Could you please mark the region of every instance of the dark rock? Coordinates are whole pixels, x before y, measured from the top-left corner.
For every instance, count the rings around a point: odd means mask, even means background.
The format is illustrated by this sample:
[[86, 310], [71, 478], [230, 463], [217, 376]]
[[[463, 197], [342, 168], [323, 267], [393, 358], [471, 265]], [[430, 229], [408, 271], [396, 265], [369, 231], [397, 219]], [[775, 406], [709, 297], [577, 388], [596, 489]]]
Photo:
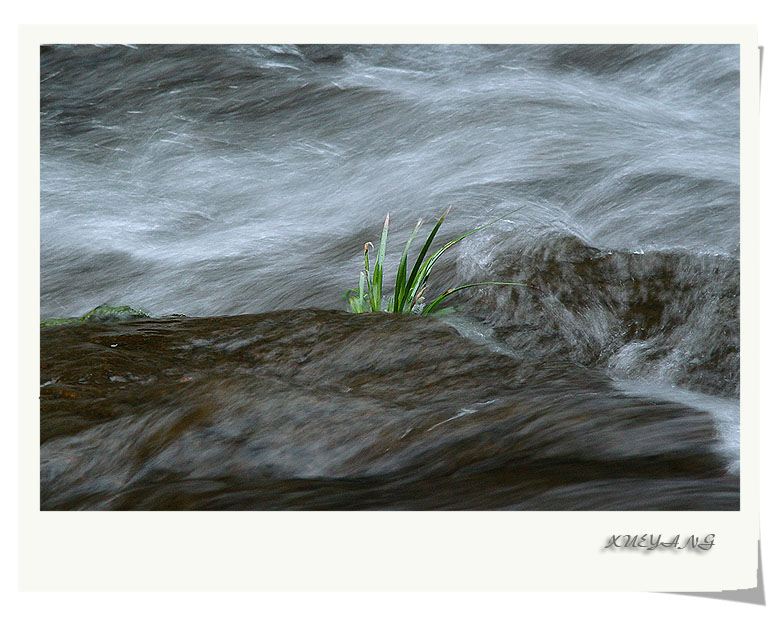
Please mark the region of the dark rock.
[[[592, 508], [657, 507], [672, 509], [739, 508], [738, 488], [716, 452], [716, 432], [710, 415], [683, 405], [632, 397], [614, 390], [603, 374], [571, 364], [520, 361], [464, 340], [449, 326], [433, 318], [309, 310], [213, 318], [165, 318], [113, 323], [87, 322], [41, 330], [41, 508], [167, 508], [332, 508], [477, 509], [511, 507], [576, 509], [585, 502]], [[641, 497], [646, 482], [654, 483], [656, 500]], [[661, 498], [663, 484], [687, 488]]]

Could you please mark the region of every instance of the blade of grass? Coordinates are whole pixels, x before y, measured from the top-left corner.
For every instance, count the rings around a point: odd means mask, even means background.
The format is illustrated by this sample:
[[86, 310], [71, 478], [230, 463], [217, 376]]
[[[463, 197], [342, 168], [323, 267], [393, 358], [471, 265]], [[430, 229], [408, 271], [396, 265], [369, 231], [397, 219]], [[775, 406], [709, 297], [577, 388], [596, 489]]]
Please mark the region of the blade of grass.
[[366, 273], [361, 271], [359, 278], [359, 297], [361, 308], [361, 313], [365, 308], [365, 301]]
[[418, 257], [410, 273], [409, 278], [405, 286], [405, 294], [402, 299], [402, 311], [405, 312], [411, 308], [407, 309], [407, 305], [411, 304], [413, 299], [419, 290], [417, 285], [414, 284], [421, 266], [437, 232], [451, 208], [451, 205], [438, 220], [428, 237], [420, 252]]
[[350, 294], [354, 293], [357, 294], [359, 289], [355, 288], [354, 289], [350, 289], [344, 294], [344, 298], [345, 302], [349, 303], [350, 301]]
[[387, 213], [383, 228], [374, 268], [373, 279], [370, 292], [371, 309], [374, 311], [381, 311], [383, 272], [384, 259], [385, 257], [388, 229], [389, 225], [389, 213]]
[[356, 297], [349, 297], [348, 299], [350, 307], [353, 313], [359, 314], [363, 312], [363, 305], [361, 299]]
[[364, 268], [367, 275], [370, 270], [369, 259], [369, 247], [374, 248], [373, 243], [367, 241], [364, 245]]
[[368, 298], [370, 303], [371, 293], [371, 281], [369, 277], [370, 268], [369, 257], [369, 247], [374, 248], [373, 243], [367, 241], [364, 245], [364, 270], [361, 275], [367, 289]]
[[411, 303], [409, 309], [411, 310], [418, 301], [423, 300], [422, 294], [424, 293], [427, 288], [427, 286], [423, 286], [417, 293]]
[[407, 260], [408, 252], [412, 242], [421, 226], [423, 220], [419, 218], [406, 244], [401, 257], [397, 273], [393, 299], [392, 304], [388, 310], [392, 312], [403, 312], [403, 299], [406, 293], [406, 282]]
[[476, 228], [449, 242], [439, 249], [425, 261], [420, 269], [416, 273], [416, 279], [412, 281], [410, 288], [417, 289], [425, 283], [435, 263], [444, 252], [468, 236], [490, 226], [521, 209], [521, 207], [501, 216], [486, 224]]
[[[423, 301], [422, 294], [426, 287], [427, 280], [437, 260], [450, 248], [468, 236], [494, 224], [522, 208], [518, 208], [470, 231], [447, 243], [427, 258], [428, 252], [437, 233], [449, 211], [451, 206], [437, 221], [427, 238], [408, 277], [406, 271], [410, 247], [423, 221], [418, 221], [404, 248], [396, 275], [395, 289], [384, 310], [388, 312], [405, 313], [411, 312], [415, 305]], [[382, 311], [382, 293], [384, 265], [389, 224], [389, 212], [385, 220], [375, 261], [373, 275], [370, 272], [370, 250], [375, 246], [370, 242], [364, 243], [364, 269], [361, 273], [358, 289], [349, 290], [345, 296], [354, 312]], [[445, 299], [455, 291], [479, 285], [512, 285], [529, 286], [522, 283], [496, 282], [470, 284], [449, 290], [418, 312], [429, 314]], [[355, 293], [358, 297], [350, 297], [350, 293]]]
[[487, 281], [489, 282], [474, 283], [461, 286], [449, 290], [424, 307], [420, 314], [429, 314], [444, 300], [456, 292], [467, 288], [488, 285], [520, 286], [527, 287], [526, 283], [510, 282], [501, 282]]

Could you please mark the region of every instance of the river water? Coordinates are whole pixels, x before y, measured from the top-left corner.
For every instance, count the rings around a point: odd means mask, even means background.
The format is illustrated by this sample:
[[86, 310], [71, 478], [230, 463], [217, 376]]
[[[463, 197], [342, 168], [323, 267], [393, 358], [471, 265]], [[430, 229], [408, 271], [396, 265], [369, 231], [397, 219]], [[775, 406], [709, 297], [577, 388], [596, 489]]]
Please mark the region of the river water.
[[[739, 470], [739, 57], [738, 46], [465, 46], [128, 45], [124, 46], [50, 46], [41, 50], [41, 319], [81, 315], [101, 304], [131, 305], [157, 318], [172, 314], [207, 317], [305, 309], [345, 310], [344, 291], [356, 285], [366, 241], [377, 242], [386, 213], [390, 213], [389, 264], [395, 264], [418, 218], [424, 218], [424, 233], [451, 206], [439, 235], [445, 241], [511, 211], [504, 220], [469, 237], [447, 253], [430, 282], [433, 296], [457, 285], [488, 280], [522, 282], [528, 287], [484, 287], [461, 292], [449, 302], [459, 310], [444, 318], [467, 341], [525, 366], [557, 366], [590, 377], [581, 394], [598, 390], [610, 401], [619, 393], [707, 413], [717, 434], [715, 448], [732, 478]], [[628, 507], [638, 504], [614, 486], [603, 490], [597, 473], [579, 503], [591, 503], [592, 494], [612, 494], [592, 507]], [[311, 476], [294, 465], [284, 481], [312, 476], [326, 484], [353, 477], [335, 464]], [[46, 448], [74, 449], [74, 427], [46, 441]], [[509, 393], [473, 392], [463, 409]], [[394, 501], [412, 507], [457, 507], [423, 500]], [[503, 504], [475, 499], [473, 508], [520, 504], [516, 495]], [[573, 507], [561, 494], [563, 483], [547, 506]], [[368, 464], [359, 467], [361, 482], [376, 476]], [[541, 496], [525, 500], [525, 507], [546, 508]], [[382, 483], [372, 479], [366, 494], [381, 492]], [[64, 381], [66, 371], [55, 368], [48, 379]], [[342, 343], [364, 335], [345, 331]], [[52, 494], [66, 486], [52, 481]], [[330, 323], [324, 313], [312, 323]], [[344, 494], [341, 484], [328, 495]]]

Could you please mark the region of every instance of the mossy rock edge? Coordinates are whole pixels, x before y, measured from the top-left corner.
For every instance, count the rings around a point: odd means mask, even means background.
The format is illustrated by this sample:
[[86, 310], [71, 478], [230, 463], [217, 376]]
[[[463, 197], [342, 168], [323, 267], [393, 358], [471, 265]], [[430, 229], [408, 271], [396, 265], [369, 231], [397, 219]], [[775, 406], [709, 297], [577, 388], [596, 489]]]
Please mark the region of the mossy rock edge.
[[64, 318], [47, 320], [40, 323], [40, 327], [56, 326], [82, 322], [102, 322], [125, 321], [141, 318], [148, 318], [151, 316], [143, 311], [127, 306], [118, 306], [100, 305], [91, 311], [80, 317], [76, 318]]

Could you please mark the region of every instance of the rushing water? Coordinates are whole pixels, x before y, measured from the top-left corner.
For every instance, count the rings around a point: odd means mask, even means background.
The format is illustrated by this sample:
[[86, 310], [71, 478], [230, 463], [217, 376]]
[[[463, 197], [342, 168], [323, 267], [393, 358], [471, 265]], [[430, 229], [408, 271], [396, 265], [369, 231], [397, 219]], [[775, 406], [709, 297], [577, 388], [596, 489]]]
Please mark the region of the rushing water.
[[[609, 409], [620, 393], [702, 411], [712, 419], [730, 475], [739, 469], [739, 57], [738, 46], [225, 46], [52, 46], [41, 51], [41, 319], [80, 315], [100, 304], [129, 304], [157, 317], [174, 313], [198, 316], [254, 314], [291, 309], [344, 309], [343, 292], [356, 285], [366, 240], [376, 243], [386, 212], [390, 213], [389, 263], [394, 265], [418, 217], [427, 221], [424, 232], [452, 205], [439, 236], [446, 240], [513, 210], [508, 218], [466, 239], [448, 254], [431, 280], [434, 295], [459, 284], [489, 280], [524, 282], [528, 287], [481, 288], [460, 293], [459, 312], [447, 318], [464, 338], [487, 347], [494, 356], [534, 367], [565, 366], [567, 375], [587, 375], [581, 392], [559, 389], [558, 402], [601, 394]], [[295, 502], [300, 506], [456, 507], [430, 500], [430, 489], [404, 465], [384, 462], [416, 487], [388, 502], [361, 500], [339, 483], [353, 477], [336, 464], [323, 466], [316, 495], [353, 495], [355, 500]], [[524, 507], [617, 507], [648, 506], [593, 473], [568, 498], [564, 481], [544, 497], [525, 497]], [[53, 432], [44, 445], [54, 461], [99, 425], [78, 436]], [[361, 495], [374, 495], [402, 478], [379, 483], [371, 465], [360, 467]], [[51, 382], [88, 383], [89, 367], [75, 372], [47, 365]], [[522, 501], [515, 495], [504, 502], [474, 499], [472, 507], [516, 506]], [[356, 451], [374, 442], [366, 435], [348, 434]], [[496, 452], [496, 461], [517, 461], [516, 447]], [[480, 397], [474, 394], [457, 409], [479, 409]], [[512, 484], [487, 477], [496, 495]], [[300, 469], [272, 481], [301, 482]], [[433, 414], [444, 413], [427, 400], [416, 408]], [[41, 354], [64, 344], [65, 335], [49, 341]], [[424, 459], [440, 446], [419, 445]], [[286, 421], [298, 426], [305, 421], [291, 411]], [[271, 508], [272, 499], [240, 503]], [[364, 334], [345, 331], [340, 345]], [[116, 468], [101, 478], [104, 485], [118, 477]]]

